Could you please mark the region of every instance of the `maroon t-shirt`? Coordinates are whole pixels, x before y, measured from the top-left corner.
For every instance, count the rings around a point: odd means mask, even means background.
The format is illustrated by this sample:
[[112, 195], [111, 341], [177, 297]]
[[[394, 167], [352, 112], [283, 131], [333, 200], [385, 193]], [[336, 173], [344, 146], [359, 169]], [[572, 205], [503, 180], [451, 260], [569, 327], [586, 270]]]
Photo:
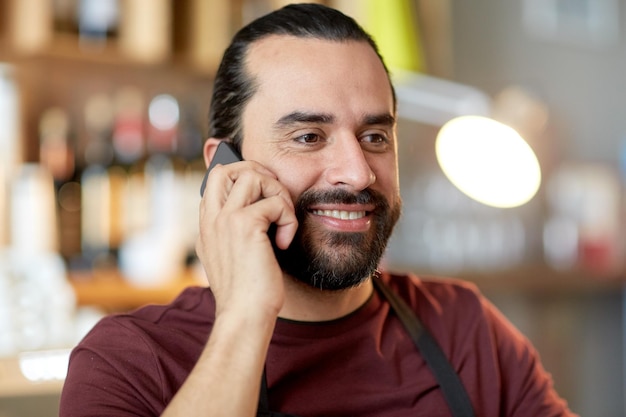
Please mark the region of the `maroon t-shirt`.
[[[450, 416], [450, 411], [432, 373], [386, 301], [375, 293], [365, 305], [346, 317], [323, 323], [304, 323], [278, 319], [266, 363], [271, 410], [303, 416], [383, 416], [387, 417]], [[186, 290], [171, 304], [163, 306], [147, 306], [129, 314], [109, 316], [98, 323], [73, 351], [61, 400], [60, 417], [97, 416], [159, 416], [190, 372], [206, 342], [214, 319], [214, 299], [209, 289], [193, 287]], [[383, 279], [407, 301], [438, 342], [467, 389], [477, 417], [514, 417], [573, 416], [553, 389], [550, 376], [545, 372], [533, 347], [471, 284], [447, 279], [421, 280], [414, 276], [392, 276], [383, 273]]]

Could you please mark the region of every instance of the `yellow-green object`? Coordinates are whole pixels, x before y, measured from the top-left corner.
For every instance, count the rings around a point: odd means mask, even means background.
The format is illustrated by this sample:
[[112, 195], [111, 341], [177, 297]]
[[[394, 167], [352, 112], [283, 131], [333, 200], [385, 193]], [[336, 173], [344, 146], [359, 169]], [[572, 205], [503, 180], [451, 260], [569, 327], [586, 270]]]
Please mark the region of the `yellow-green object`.
[[365, 10], [365, 20], [362, 24], [378, 44], [381, 54], [390, 69], [396, 68], [409, 71], [424, 72], [425, 66], [418, 27], [416, 6], [409, 0], [362, 0]]

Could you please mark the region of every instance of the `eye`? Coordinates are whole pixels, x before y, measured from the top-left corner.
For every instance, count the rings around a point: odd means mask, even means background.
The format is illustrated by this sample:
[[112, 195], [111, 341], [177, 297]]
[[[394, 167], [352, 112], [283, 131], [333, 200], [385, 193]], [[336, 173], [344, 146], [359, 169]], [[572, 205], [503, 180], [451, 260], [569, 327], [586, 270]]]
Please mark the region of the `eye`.
[[294, 138], [295, 141], [306, 144], [313, 144], [319, 142], [321, 139], [319, 135], [314, 133], [307, 133]]
[[366, 133], [360, 136], [359, 140], [363, 149], [373, 152], [383, 152], [389, 149], [390, 139], [385, 133], [377, 132], [369, 132], [371, 133]]
[[360, 140], [363, 142], [373, 144], [383, 144], [388, 142], [388, 140], [386, 136], [382, 134], [376, 133], [373, 133], [362, 136]]
[[388, 135], [383, 132], [366, 132], [359, 137], [359, 141], [363, 150], [368, 152], [377, 153], [382, 153], [386, 152], [390, 149], [390, 145], [391, 141]]

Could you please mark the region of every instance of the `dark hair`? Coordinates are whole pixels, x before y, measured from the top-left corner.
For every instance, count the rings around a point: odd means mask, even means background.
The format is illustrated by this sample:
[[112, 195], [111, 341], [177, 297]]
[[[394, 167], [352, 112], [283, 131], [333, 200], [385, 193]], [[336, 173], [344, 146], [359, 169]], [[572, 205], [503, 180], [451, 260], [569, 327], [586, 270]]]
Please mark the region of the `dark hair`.
[[[221, 63], [216, 74], [209, 115], [209, 137], [229, 139], [239, 148], [243, 139], [241, 117], [246, 104], [256, 91], [255, 81], [246, 71], [245, 65], [248, 47], [254, 42], [271, 35], [286, 35], [305, 38], [316, 38], [334, 41], [363, 41], [368, 43], [377, 54], [387, 73], [389, 73], [374, 41], [355, 20], [334, 9], [318, 4], [304, 4], [300, 3], [286, 6], [259, 18], [245, 26], [236, 33], [231, 43], [224, 53]], [[396, 101], [395, 92], [391, 86], [395, 106]]]

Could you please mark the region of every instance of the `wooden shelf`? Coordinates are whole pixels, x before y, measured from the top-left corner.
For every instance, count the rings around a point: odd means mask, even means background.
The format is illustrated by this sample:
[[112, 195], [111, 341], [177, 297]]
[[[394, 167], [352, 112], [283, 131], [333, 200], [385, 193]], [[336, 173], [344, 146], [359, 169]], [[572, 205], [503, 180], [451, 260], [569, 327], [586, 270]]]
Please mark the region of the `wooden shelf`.
[[622, 273], [600, 274], [582, 269], [576, 269], [560, 271], [541, 264], [530, 264], [511, 269], [488, 271], [465, 271], [457, 273], [444, 274], [437, 272], [398, 267], [402, 270], [411, 270], [421, 277], [434, 277], [447, 276], [464, 280], [474, 283], [485, 293], [509, 293], [513, 292], [523, 294], [542, 295], [596, 293], [620, 291], [626, 287], [626, 278]]
[[112, 270], [110, 271], [86, 272], [71, 272], [68, 279], [74, 290], [78, 306], [84, 306], [91, 305], [100, 307], [108, 311], [120, 311], [133, 309], [148, 304], [165, 304], [171, 301], [184, 289], [190, 286], [204, 285], [193, 270], [186, 270], [166, 283], [153, 286], [139, 286], [129, 283], [118, 271]]
[[[22, 353], [16, 356], [0, 358], [0, 399], [4, 398], [26, 396], [35, 396], [54, 395], [60, 393], [64, 382], [60, 375], [55, 375], [55, 373], [60, 372], [59, 366], [66, 364], [70, 349], [60, 350]], [[34, 375], [30, 375], [31, 379], [26, 377], [30, 369]]]
[[217, 68], [223, 52], [234, 32], [233, 24], [238, 22], [241, 7], [229, 0], [210, 1], [200, 0], [153, 0], [149, 2], [121, 2], [119, 12], [121, 16], [113, 36], [91, 41], [78, 33], [79, 22], [74, 22], [74, 28], [59, 28], [54, 9], [49, 0], [9, 0], [0, 3], [0, 61], [6, 60], [24, 63], [33, 59], [44, 62], [58, 60], [74, 65], [85, 63], [94, 65], [119, 66], [130, 68], [145, 68], [179, 67], [201, 76], [211, 76]]

